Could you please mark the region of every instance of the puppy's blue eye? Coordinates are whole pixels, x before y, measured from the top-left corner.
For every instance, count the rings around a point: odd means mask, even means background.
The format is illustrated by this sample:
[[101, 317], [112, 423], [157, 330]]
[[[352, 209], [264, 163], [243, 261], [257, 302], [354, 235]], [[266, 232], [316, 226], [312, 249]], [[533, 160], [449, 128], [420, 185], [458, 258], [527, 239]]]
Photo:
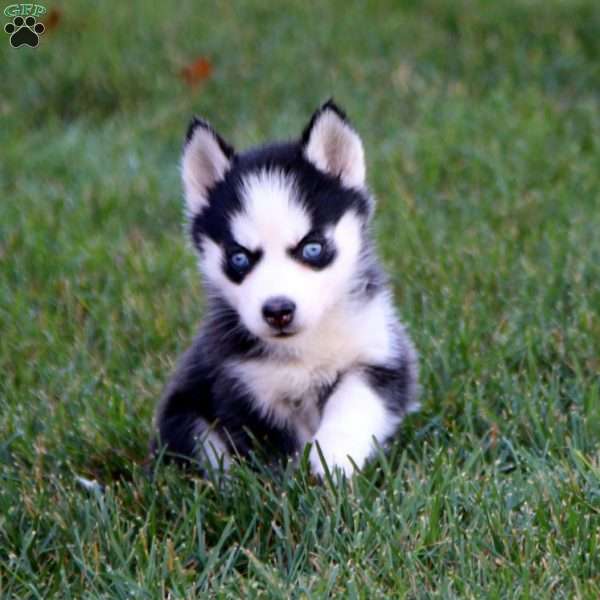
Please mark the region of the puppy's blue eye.
[[246, 253], [242, 252], [237, 252], [230, 256], [229, 260], [231, 265], [237, 270], [244, 270], [248, 268], [250, 264], [250, 260]]
[[302, 258], [307, 261], [313, 261], [317, 259], [321, 256], [323, 249], [323, 244], [316, 242], [309, 242], [303, 246], [302, 251]]

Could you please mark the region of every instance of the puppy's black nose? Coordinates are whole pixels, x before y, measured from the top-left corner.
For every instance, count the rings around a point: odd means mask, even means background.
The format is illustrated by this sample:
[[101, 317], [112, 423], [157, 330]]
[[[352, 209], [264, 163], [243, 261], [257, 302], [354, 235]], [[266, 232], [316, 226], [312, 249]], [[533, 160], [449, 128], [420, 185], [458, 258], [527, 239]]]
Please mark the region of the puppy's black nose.
[[291, 324], [296, 307], [295, 303], [289, 299], [284, 297], [275, 297], [266, 301], [262, 309], [263, 316], [266, 322], [273, 328], [280, 330]]

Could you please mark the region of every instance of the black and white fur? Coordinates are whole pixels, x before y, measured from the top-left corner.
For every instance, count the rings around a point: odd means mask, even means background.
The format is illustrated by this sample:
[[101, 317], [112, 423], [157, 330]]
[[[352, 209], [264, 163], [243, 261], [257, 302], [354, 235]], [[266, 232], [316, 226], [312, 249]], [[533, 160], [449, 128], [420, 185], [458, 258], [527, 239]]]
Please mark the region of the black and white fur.
[[189, 127], [182, 157], [182, 177], [191, 236], [198, 255], [208, 301], [207, 315], [198, 336], [183, 358], [159, 406], [156, 418], [157, 440], [171, 455], [207, 461], [228, 467], [233, 455], [246, 455], [256, 442], [268, 445], [279, 457], [294, 456], [311, 441], [310, 462], [313, 472], [322, 477], [325, 470], [316, 447], [316, 441], [329, 468], [351, 474], [354, 462], [360, 469], [377, 448], [395, 433], [403, 417], [417, 408], [417, 357], [413, 346], [395, 311], [388, 282], [377, 260], [368, 230], [374, 202], [366, 187], [364, 150], [361, 140], [340, 109], [330, 100], [315, 113], [298, 141], [272, 144], [237, 154], [206, 122], [194, 118]]

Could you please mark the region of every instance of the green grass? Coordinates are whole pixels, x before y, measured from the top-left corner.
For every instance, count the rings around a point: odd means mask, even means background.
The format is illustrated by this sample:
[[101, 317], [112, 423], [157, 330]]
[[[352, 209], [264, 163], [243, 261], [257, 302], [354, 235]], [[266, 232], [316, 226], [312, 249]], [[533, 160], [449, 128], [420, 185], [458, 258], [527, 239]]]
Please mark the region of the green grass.
[[[7, 35], [0, 45], [0, 374], [0, 597], [13, 598], [347, 597], [352, 598], [598, 598], [600, 592], [600, 5], [594, 0], [327, 2], [300, 0], [269, 8], [267, 3], [91, 3], [63, 1], [60, 26], [45, 34], [36, 50], [9, 48]], [[145, 476], [143, 467], [153, 408], [178, 355], [190, 341], [201, 318], [203, 302], [193, 256], [183, 236], [178, 157], [185, 125], [192, 112], [204, 114], [238, 147], [298, 133], [314, 108], [331, 94], [346, 108], [365, 140], [371, 185], [379, 200], [376, 228], [381, 253], [393, 278], [398, 305], [422, 355], [423, 411], [409, 419], [392, 449], [348, 483], [315, 485], [304, 468], [275, 476], [240, 465], [228, 481], [194, 479], [170, 468]], [[179, 70], [201, 55], [214, 63], [213, 76], [192, 90], [180, 79]], [[99, 480], [106, 492], [88, 492], [76, 483], [76, 475]]]

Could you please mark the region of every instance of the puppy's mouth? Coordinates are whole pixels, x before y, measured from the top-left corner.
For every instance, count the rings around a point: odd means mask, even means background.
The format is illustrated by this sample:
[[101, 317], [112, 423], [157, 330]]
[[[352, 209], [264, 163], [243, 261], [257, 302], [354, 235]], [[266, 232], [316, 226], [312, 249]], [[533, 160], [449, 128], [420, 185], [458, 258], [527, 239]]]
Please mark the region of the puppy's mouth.
[[272, 334], [272, 337], [276, 338], [281, 339], [292, 337], [297, 333], [297, 331], [289, 330], [280, 330]]

